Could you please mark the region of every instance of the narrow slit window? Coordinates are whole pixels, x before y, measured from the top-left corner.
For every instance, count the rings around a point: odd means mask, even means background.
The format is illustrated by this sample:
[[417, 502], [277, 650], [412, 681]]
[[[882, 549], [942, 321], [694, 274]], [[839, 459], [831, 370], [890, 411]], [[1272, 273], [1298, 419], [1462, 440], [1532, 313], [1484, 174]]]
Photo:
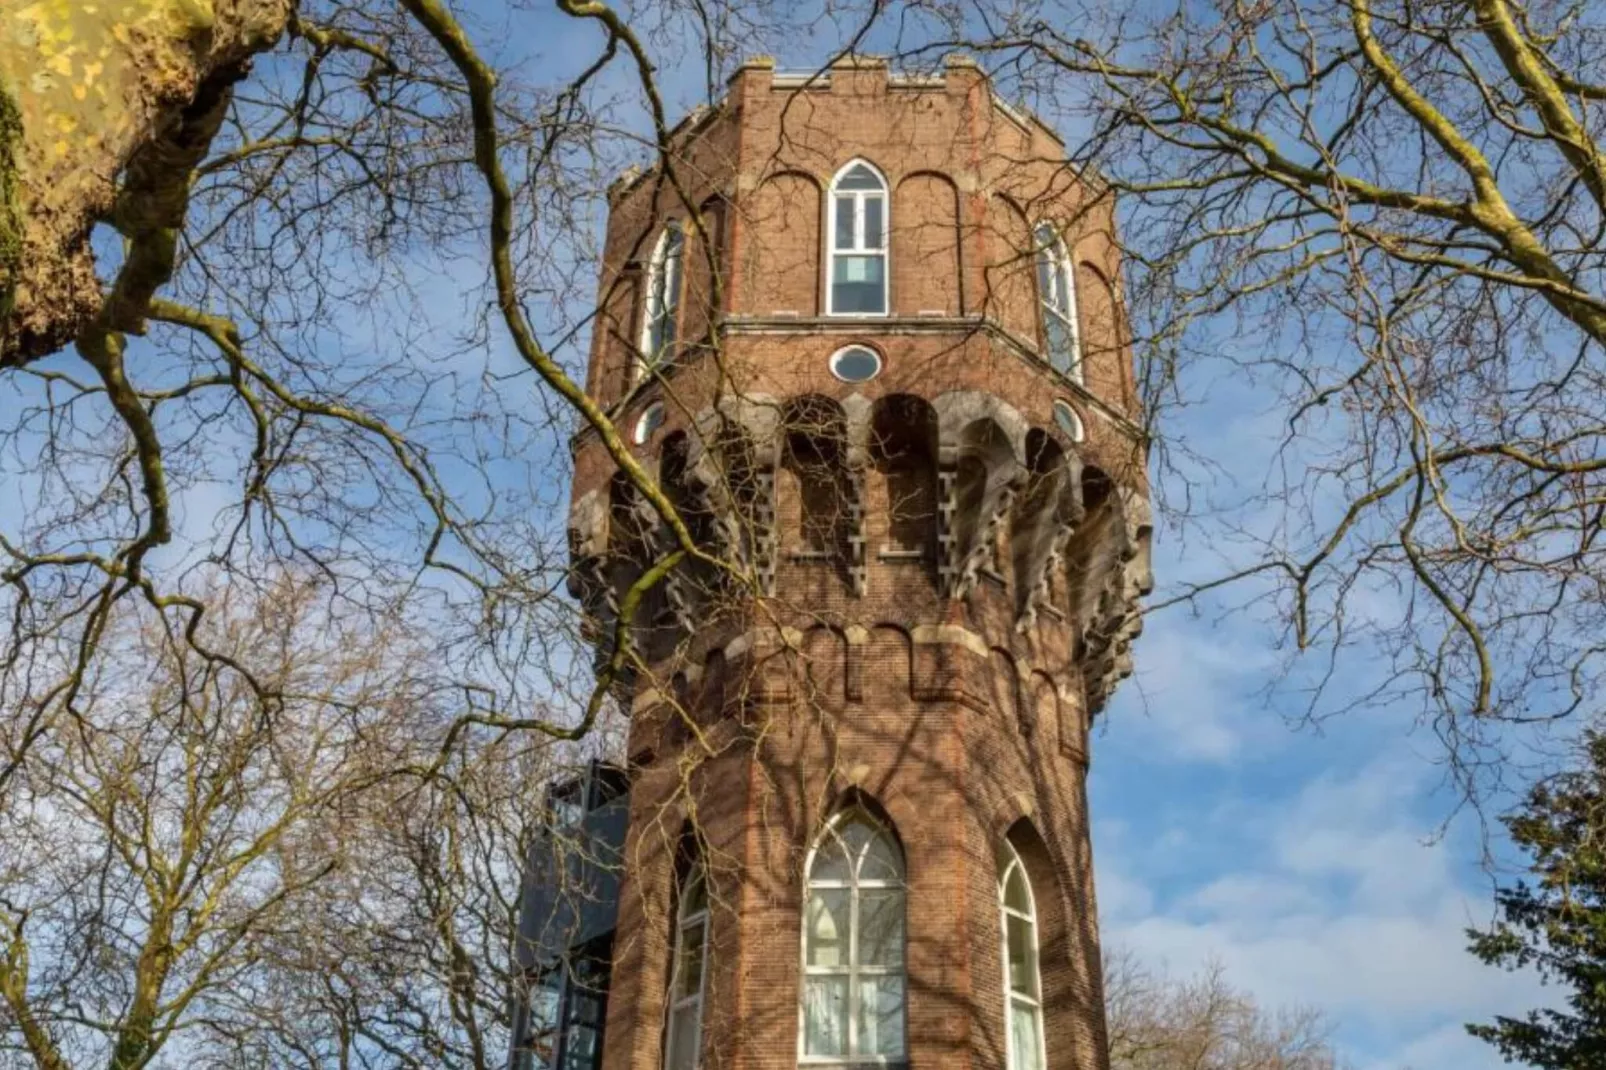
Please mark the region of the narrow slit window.
[[1064, 241], [1051, 225], [1039, 224], [1034, 233], [1044, 355], [1052, 367], [1078, 383], [1082, 377], [1080, 343], [1072, 269]]
[[887, 184], [880, 174], [866, 162], [854, 161], [836, 176], [830, 192], [828, 315], [885, 315], [888, 309], [887, 282]]
[[708, 946], [708, 901], [705, 876], [699, 866], [691, 866], [680, 890], [676, 924], [673, 962], [668, 1003], [668, 1018], [664, 1065], [666, 1070], [696, 1070], [700, 1063], [701, 1025]]
[[641, 343], [641, 363], [637, 376], [651, 370], [670, 358], [675, 343], [683, 274], [684, 235], [679, 223], [669, 222], [659, 240], [649, 265], [648, 299]]
[[1007, 1070], [1044, 1070], [1046, 1065], [1038, 945], [1037, 913], [1028, 875], [1014, 846], [1005, 840], [999, 885], [1005, 976]]

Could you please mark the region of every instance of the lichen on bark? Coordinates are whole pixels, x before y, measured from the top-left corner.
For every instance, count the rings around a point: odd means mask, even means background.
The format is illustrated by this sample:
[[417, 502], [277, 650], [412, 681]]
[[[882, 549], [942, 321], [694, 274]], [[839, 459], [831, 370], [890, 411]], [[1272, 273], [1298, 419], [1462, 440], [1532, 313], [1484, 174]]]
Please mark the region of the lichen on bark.
[[248, 67], [251, 56], [272, 46], [286, 28], [293, 0], [138, 0], [93, 4], [72, 0], [0, 0], [0, 86], [13, 110], [16, 132], [3, 140], [11, 158], [0, 175], [12, 184], [5, 205], [11, 213], [0, 225], [0, 271], [9, 266], [0, 295], [0, 366], [24, 363], [64, 347], [101, 313], [104, 285], [96, 276], [89, 244], [90, 229], [117, 205], [119, 215], [140, 210], [120, 195], [119, 181], [139, 158], [176, 131], [188, 138], [195, 128], [184, 120], [203, 89], [230, 82]]

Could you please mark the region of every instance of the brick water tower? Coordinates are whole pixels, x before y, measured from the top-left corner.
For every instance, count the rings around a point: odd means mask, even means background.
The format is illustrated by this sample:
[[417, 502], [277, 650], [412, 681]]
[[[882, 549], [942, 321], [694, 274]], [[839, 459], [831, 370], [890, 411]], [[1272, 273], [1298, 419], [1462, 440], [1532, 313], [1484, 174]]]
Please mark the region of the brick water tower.
[[[672, 166], [623, 177], [613, 186], [588, 386], [709, 555], [727, 564], [684, 563], [632, 607], [631, 670], [618, 689], [630, 712], [627, 825], [610, 943], [551, 985], [585, 993], [586, 1021], [564, 1017], [552, 995], [544, 1027], [521, 1026], [528, 1062], [618, 1070], [789, 1070], [795, 1066], [1101, 1070], [1107, 1063], [1086, 784], [1090, 723], [1125, 674], [1149, 577], [1145, 462], [1107, 189], [1069, 163], [1053, 131], [1000, 98], [974, 62], [952, 57], [938, 74], [902, 74], [858, 56], [803, 76], [751, 61], [736, 74], [722, 103], [692, 115], [672, 133]], [[601, 661], [610, 657], [627, 593], [676, 541], [590, 430], [577, 435], [571, 526], [573, 581]]]

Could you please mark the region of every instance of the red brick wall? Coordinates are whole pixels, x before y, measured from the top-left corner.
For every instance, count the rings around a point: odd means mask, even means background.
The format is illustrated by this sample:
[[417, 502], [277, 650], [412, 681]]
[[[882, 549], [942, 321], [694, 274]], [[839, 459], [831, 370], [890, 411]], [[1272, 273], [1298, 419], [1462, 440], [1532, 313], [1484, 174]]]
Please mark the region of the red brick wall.
[[[798, 1065], [803, 859], [823, 823], [844, 799], [865, 798], [892, 823], [907, 855], [908, 1062], [914, 1067], [1003, 1067], [1005, 1017], [996, 874], [999, 845], [1011, 834], [1029, 869], [1039, 905], [1049, 1066], [1093, 1070], [1107, 1066], [1085, 789], [1087, 727], [1070, 576], [1055, 576], [1057, 612], [1020, 631], [1020, 597], [1006, 523], [998, 569], [959, 600], [938, 591], [934, 537], [923, 560], [884, 558], [891, 513], [885, 463], [864, 466], [865, 590], [855, 594], [845, 562], [802, 556], [805, 477], [778, 447], [774, 593], [758, 605], [727, 588], [701, 603], [703, 618], [640, 679], [629, 748], [636, 770], [605, 1070], [650, 1070], [661, 1065], [676, 850], [689, 823], [697, 829], [712, 878], [714, 939], [705, 1009], [704, 1067], [777, 1070]], [[640, 331], [637, 287], [620, 287], [606, 318], [630, 329], [595, 333], [590, 386], [628, 429], [645, 404], [666, 402], [666, 426], [636, 450], [651, 472], [667, 436], [694, 429], [697, 414], [735, 393], [776, 405], [808, 393], [860, 405], [903, 394], [930, 400], [955, 389], [989, 393], [1116, 481], [1141, 491], [1145, 484], [1127, 347], [1106, 280], [1117, 277], [1111, 205], [1089, 195], [1046, 129], [997, 107], [976, 68], [954, 64], [934, 84], [897, 83], [883, 66], [845, 64], [817, 88], [778, 87], [768, 66], [744, 67], [714, 114], [687, 126], [675, 185], [656, 172], [617, 187], [604, 255], [603, 284], [638, 273], [665, 218], [689, 219], [686, 203], [701, 205], [727, 291], [718, 310], [699, 244], [689, 243], [680, 337], [691, 342], [714, 323], [718, 351], [688, 350], [672, 373], [625, 396], [629, 350], [614, 337]], [[871, 160], [888, 178], [891, 226], [889, 317], [824, 318], [823, 193], [833, 174], [855, 156]], [[1038, 319], [1029, 230], [1042, 218], [1067, 227], [1080, 291], [1086, 387], [1062, 380], [1037, 357]], [[828, 355], [853, 341], [881, 352], [885, 370], [870, 383], [842, 384], [828, 373]], [[593, 435], [576, 437], [576, 498], [606, 487], [614, 466]], [[1073, 445], [1053, 425], [1054, 400], [1069, 400], [1081, 413], [1088, 440]]]

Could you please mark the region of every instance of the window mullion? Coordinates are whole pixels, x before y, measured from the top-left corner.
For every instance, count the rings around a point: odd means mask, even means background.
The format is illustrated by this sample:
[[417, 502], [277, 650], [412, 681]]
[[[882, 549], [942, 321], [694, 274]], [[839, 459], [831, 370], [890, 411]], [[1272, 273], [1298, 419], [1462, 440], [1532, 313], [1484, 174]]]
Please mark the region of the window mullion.
[[[854, 880], [849, 899], [848, 984], [848, 998], [846, 1004], [848, 1018], [846, 1033], [848, 1054], [855, 1057], [859, 1054], [858, 1024], [859, 980], [858, 968], [859, 964], [858, 940], [859, 936], [859, 890]], [[849, 860], [856, 873], [857, 861]]]

